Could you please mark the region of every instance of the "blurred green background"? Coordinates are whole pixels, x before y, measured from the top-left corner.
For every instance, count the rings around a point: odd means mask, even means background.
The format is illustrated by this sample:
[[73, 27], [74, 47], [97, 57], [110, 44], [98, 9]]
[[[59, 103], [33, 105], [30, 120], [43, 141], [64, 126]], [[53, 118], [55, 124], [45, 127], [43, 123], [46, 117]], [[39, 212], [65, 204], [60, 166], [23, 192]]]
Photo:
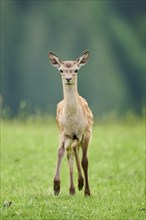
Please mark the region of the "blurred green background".
[[87, 65], [81, 69], [78, 75], [78, 88], [80, 95], [86, 98], [94, 114], [98, 116], [106, 113], [115, 111], [122, 115], [131, 110], [140, 115], [144, 106], [145, 96], [144, 86], [145, 82], [145, 1], [138, 0], [128, 1], [69, 1], [25, 1], [1, 0], [1, 101], [4, 109], [8, 109], [11, 116], [16, 116], [20, 110], [26, 108], [28, 112], [33, 113], [37, 111], [54, 115], [56, 111], [56, 105], [62, 98], [62, 86], [60, 76], [58, 71], [49, 64], [48, 59], [48, 51], [52, 51], [63, 60], [73, 60], [86, 50], [90, 50], [90, 59]]

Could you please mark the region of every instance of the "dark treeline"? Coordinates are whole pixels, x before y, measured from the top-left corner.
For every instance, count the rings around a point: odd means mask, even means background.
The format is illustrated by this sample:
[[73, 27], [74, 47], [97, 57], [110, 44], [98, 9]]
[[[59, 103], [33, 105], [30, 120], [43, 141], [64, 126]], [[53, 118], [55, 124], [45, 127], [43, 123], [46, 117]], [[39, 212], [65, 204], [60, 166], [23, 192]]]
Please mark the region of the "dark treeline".
[[88, 64], [80, 70], [78, 84], [80, 94], [87, 99], [94, 113], [98, 115], [108, 112], [116, 111], [122, 114], [131, 110], [139, 114], [144, 106], [145, 94], [144, 90], [145, 58], [145, 1], [138, 0], [130, 1], [30, 1], [8, 1], [1, 0], [1, 95], [3, 102], [3, 108], [10, 107], [12, 115], [16, 115], [20, 110], [20, 108], [26, 107], [28, 111], [33, 113], [38, 109], [43, 112], [48, 112], [50, 115], [55, 113], [56, 104], [62, 99], [62, 88], [60, 76], [56, 69], [51, 66], [48, 61], [48, 51], [50, 50], [56, 54], [62, 59], [75, 59], [83, 52], [88, 49], [90, 52], [90, 59]]

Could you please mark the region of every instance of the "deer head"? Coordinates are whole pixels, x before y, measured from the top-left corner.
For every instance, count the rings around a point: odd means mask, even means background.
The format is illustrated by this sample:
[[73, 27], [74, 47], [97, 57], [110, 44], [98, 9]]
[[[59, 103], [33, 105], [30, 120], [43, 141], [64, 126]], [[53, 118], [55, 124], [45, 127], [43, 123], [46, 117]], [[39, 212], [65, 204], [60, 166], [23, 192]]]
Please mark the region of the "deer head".
[[63, 84], [68, 85], [72, 85], [76, 83], [77, 79], [77, 74], [80, 67], [86, 64], [88, 60], [89, 56], [89, 52], [87, 51], [83, 53], [77, 60], [73, 61], [63, 61], [56, 56], [56, 55], [51, 52], [48, 53], [48, 56], [50, 61], [53, 66], [58, 68], [62, 77]]

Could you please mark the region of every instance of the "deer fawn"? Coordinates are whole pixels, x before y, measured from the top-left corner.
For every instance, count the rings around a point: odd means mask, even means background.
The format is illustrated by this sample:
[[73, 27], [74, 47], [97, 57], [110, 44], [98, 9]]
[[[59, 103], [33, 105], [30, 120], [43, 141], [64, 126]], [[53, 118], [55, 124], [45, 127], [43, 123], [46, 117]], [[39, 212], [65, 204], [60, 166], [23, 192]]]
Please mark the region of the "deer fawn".
[[[54, 181], [54, 194], [58, 195], [60, 191], [60, 170], [63, 157], [66, 149], [67, 153], [67, 156], [69, 168], [70, 176], [70, 186], [69, 191], [70, 195], [75, 195], [75, 190], [73, 178], [73, 166], [74, 156], [75, 156], [78, 173], [78, 189], [82, 190], [85, 180], [85, 196], [90, 196], [90, 190], [88, 180], [88, 159], [87, 154], [88, 146], [92, 130], [93, 118], [92, 112], [91, 112], [85, 99], [79, 96], [77, 88], [77, 73], [81, 66], [85, 65], [87, 63], [89, 56], [89, 51], [85, 51], [76, 61], [63, 61], [59, 59], [56, 55], [51, 52], [48, 53], [49, 58], [52, 65], [58, 68], [61, 74], [62, 78], [63, 92], [64, 98], [57, 106], [57, 115], [56, 120], [59, 128], [60, 134], [60, 142], [58, 152], [58, 159]], [[80, 165], [79, 150], [80, 146], [82, 150], [82, 160]], [[84, 180], [82, 175], [81, 164], [83, 169], [84, 175]]]

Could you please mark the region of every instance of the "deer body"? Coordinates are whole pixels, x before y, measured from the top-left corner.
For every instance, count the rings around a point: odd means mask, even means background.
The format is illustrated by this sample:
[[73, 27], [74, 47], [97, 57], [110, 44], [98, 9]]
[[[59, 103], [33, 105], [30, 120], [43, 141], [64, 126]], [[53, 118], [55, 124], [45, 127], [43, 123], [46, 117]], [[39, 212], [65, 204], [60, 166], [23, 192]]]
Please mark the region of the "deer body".
[[[85, 100], [80, 96], [77, 93], [76, 97], [76, 100], [73, 100], [71, 95], [69, 101], [65, 100], [59, 103], [57, 109], [57, 123], [60, 131], [63, 132], [64, 135], [69, 137], [71, 138], [76, 137], [80, 142], [82, 139], [84, 134], [92, 128], [88, 127], [88, 120], [89, 120], [86, 115], [86, 108], [88, 107]], [[90, 112], [89, 111], [88, 116], [92, 117]]]
[[[90, 53], [86, 52], [82, 55], [75, 61], [61, 61], [57, 56], [50, 52], [49, 53], [49, 57], [52, 64], [60, 70], [62, 76], [63, 92], [64, 99], [57, 105], [57, 115], [56, 119], [57, 123], [60, 133], [60, 143], [58, 151], [58, 159], [57, 166], [54, 179], [54, 191], [55, 195], [58, 195], [60, 191], [60, 170], [63, 156], [66, 149], [67, 153], [67, 157], [69, 166], [70, 176], [70, 186], [69, 191], [72, 196], [75, 192], [73, 177], [73, 166], [74, 156], [75, 156], [78, 172], [78, 187], [80, 191], [83, 188], [84, 182], [81, 169], [81, 165], [82, 163], [83, 172], [84, 170], [85, 184], [85, 195], [90, 195], [90, 192], [88, 180], [88, 164], [87, 151], [90, 138], [92, 130], [93, 118], [92, 112], [91, 112], [85, 99], [79, 96], [77, 89], [77, 72], [80, 67], [86, 63], [88, 58], [89, 54]], [[79, 154], [79, 150], [80, 146], [82, 149], [82, 160], [81, 164], [80, 163]]]

